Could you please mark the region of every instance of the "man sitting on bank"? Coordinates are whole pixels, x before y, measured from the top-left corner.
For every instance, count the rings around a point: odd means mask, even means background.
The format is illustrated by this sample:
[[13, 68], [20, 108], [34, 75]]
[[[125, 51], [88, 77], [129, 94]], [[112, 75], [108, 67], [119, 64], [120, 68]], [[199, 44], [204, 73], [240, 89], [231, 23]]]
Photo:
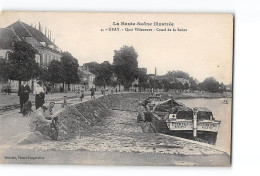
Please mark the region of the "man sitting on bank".
[[56, 103], [52, 102], [48, 105], [45, 105], [41, 104], [40, 108], [37, 109], [32, 118], [30, 122], [30, 131], [32, 132], [36, 132], [40, 133], [43, 137], [48, 138], [50, 138], [54, 140], [57, 140], [58, 135], [58, 131], [56, 125], [58, 119], [52, 113], [52, 109]]

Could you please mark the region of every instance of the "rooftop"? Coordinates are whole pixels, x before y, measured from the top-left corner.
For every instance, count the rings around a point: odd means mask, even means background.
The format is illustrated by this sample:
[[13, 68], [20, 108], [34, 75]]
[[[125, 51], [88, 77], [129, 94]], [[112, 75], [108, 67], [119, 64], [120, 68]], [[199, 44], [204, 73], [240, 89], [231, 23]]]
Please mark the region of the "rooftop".
[[15, 35], [14, 31], [10, 28], [0, 28], [0, 48], [3, 49], [10, 49], [12, 48], [12, 44], [15, 40], [16, 41], [20, 40], [18, 36], [16, 35]]
[[11, 28], [20, 39], [25, 39], [27, 37], [32, 37], [36, 39], [39, 43], [41, 47], [43, 47], [54, 50], [59, 52], [60, 51], [58, 47], [47, 37], [39, 30], [36, 29], [31, 26], [27, 25], [27, 24], [20, 21], [18, 21], [8, 26], [7, 28]]

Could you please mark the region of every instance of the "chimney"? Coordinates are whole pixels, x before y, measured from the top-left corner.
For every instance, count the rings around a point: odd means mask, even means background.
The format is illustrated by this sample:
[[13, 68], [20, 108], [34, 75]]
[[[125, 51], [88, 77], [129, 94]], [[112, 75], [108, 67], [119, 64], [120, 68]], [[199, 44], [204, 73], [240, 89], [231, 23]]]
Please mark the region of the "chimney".
[[46, 35], [47, 27], [45, 27], [45, 37]]
[[49, 28], [48, 30], [48, 40], [49, 38]]
[[51, 30], [50, 32], [50, 41], [51, 39]]
[[155, 76], [157, 76], [157, 70], [155, 66]]

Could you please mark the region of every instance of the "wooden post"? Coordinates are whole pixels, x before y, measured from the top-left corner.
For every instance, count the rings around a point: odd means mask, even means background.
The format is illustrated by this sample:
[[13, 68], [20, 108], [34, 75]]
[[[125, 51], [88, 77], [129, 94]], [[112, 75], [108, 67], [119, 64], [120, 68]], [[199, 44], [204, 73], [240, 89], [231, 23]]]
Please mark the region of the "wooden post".
[[199, 109], [195, 108], [193, 110], [193, 137], [196, 138], [197, 136], [197, 116], [198, 110]]

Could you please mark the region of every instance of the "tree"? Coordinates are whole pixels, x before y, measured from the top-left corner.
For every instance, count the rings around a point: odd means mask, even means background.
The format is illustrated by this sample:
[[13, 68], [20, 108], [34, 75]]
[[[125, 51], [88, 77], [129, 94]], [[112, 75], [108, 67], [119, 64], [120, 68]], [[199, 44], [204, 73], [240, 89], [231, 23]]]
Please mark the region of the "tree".
[[186, 82], [183, 86], [184, 91], [185, 90], [188, 90], [189, 88], [189, 84], [187, 83]]
[[179, 71], [168, 71], [166, 75], [165, 74], [166, 80], [167, 78], [170, 82], [174, 81], [175, 78], [183, 78], [189, 80], [190, 78], [189, 74], [185, 72], [181, 71], [177, 70]]
[[184, 91], [184, 85], [182, 83], [178, 82], [176, 82], [175, 86], [177, 87], [175, 88], [181, 92], [183, 89]]
[[110, 82], [110, 85], [115, 88], [119, 83], [120, 82], [114, 80]]
[[114, 51], [113, 64], [115, 67], [115, 72], [118, 78], [118, 80], [124, 87], [129, 88], [130, 87], [132, 82], [135, 80], [135, 76], [137, 71], [138, 66], [138, 62], [137, 59], [138, 55], [134, 48], [131, 46], [132, 47], [126, 46], [124, 46], [119, 49], [121, 50], [116, 50]]
[[62, 83], [64, 79], [63, 76], [64, 76], [63, 73], [63, 68], [62, 64], [58, 61], [57, 60], [53, 60], [49, 63], [48, 68], [48, 73], [49, 75], [48, 80], [53, 83]]
[[7, 72], [6, 68], [7, 64], [7, 63], [6, 59], [2, 58], [0, 58], [0, 81], [6, 81], [8, 79], [8, 75], [6, 74]]
[[62, 77], [61, 77], [63, 84], [64, 89], [65, 87], [65, 83], [69, 84], [74, 83], [79, 83], [80, 81], [80, 79], [78, 73], [78, 69], [79, 63], [78, 65], [78, 60], [72, 56], [69, 52], [63, 52], [62, 54], [63, 56], [61, 57], [62, 73]]
[[163, 87], [159, 80], [151, 78], [149, 78], [149, 82], [150, 88], [156, 89], [160, 89], [163, 88]]
[[35, 59], [35, 55], [37, 52], [31, 45], [24, 41], [16, 41], [18, 42], [14, 42], [14, 45], [11, 52], [10, 52], [6, 65], [6, 69], [5, 71], [7, 75], [6, 76], [8, 79], [15, 80], [19, 81], [19, 86], [21, 85], [21, 81], [27, 81], [36, 77], [39, 76], [39, 66], [36, 62]]
[[179, 71], [176, 71], [173, 73], [174, 77], [179, 78], [183, 78], [188, 80], [190, 77], [188, 73], [181, 71], [177, 70]]
[[138, 79], [138, 86], [140, 91], [141, 89], [142, 88], [148, 88], [148, 84], [147, 84], [149, 76], [148, 78], [148, 76], [143, 70], [139, 69], [137, 69], [137, 71], [135, 73], [135, 79]]
[[100, 64], [96, 62], [88, 62], [90, 63], [85, 63], [84, 62], [83, 67], [86, 71], [88, 67], [89, 69], [89, 71], [94, 74], [97, 75], [98, 75], [98, 71], [100, 66]]
[[172, 88], [171, 87], [170, 83], [167, 79], [163, 79], [161, 82], [163, 88], [165, 92], [170, 91], [168, 90]]
[[223, 82], [219, 85], [220, 90], [219, 88], [219, 91], [222, 93], [226, 91], [226, 87]]
[[206, 78], [203, 82], [199, 84], [200, 89], [208, 92], [219, 92], [220, 90], [220, 85], [218, 81], [216, 81], [216, 79], [212, 77], [208, 77], [210, 78]]
[[198, 89], [198, 84], [195, 82], [199, 82], [197, 80], [192, 77], [191, 76], [189, 80], [190, 84], [190, 90], [192, 90], [193, 91]]
[[103, 86], [104, 87], [108, 85], [111, 85], [112, 80], [111, 79], [112, 76], [114, 71], [113, 72], [114, 68], [113, 65], [111, 65], [108, 61], [104, 61], [104, 62], [98, 65], [94, 65], [96, 66], [94, 67], [96, 72], [95, 85], [99, 86]]
[[38, 76], [39, 80], [41, 80], [45, 82], [50, 80], [50, 74], [47, 68], [45, 67], [40, 67], [39, 70], [39, 75]]

